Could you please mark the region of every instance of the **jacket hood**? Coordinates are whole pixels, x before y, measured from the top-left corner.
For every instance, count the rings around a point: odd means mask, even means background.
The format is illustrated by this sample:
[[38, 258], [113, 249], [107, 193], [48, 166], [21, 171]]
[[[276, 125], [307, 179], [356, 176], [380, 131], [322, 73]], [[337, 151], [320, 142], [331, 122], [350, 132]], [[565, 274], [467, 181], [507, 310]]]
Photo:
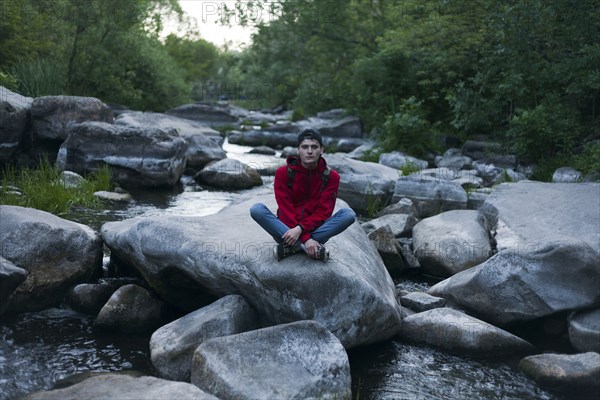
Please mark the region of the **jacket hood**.
[[[286, 160], [287, 166], [297, 171], [311, 171], [301, 166], [300, 156], [288, 156]], [[321, 174], [327, 167], [327, 163], [325, 159], [321, 156], [319, 157], [318, 164], [316, 170]]]

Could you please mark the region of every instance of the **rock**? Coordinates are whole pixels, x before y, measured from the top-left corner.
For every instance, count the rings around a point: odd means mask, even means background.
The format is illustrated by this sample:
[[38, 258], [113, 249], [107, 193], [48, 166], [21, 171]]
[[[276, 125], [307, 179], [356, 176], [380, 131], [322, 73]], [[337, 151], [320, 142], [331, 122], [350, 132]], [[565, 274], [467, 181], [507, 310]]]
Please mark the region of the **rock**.
[[24, 269], [18, 267], [9, 261], [0, 256], [0, 315], [2, 313], [8, 304], [8, 300], [17, 287], [27, 278], [28, 272]]
[[60, 178], [61, 182], [65, 187], [70, 188], [75, 188], [79, 186], [83, 183], [85, 182], [85, 178], [84, 178], [80, 175], [74, 172], [70, 171], [62, 171], [60, 175]]
[[325, 120], [322, 124], [318, 124], [314, 127], [318, 129], [323, 136], [326, 136], [338, 138], [363, 138], [361, 121], [356, 117], [349, 116], [341, 119], [329, 120]]
[[476, 170], [459, 170], [457, 176], [451, 181], [461, 185], [465, 189], [473, 189], [480, 188], [483, 184], [483, 180], [478, 174]]
[[276, 153], [276, 151], [271, 148], [267, 146], [258, 146], [249, 151], [248, 153], [253, 154], [273, 155], [277, 154]]
[[197, 387], [189, 383], [168, 381], [149, 376], [135, 377], [117, 373], [107, 373], [89, 378], [80, 383], [65, 388], [47, 391], [41, 391], [29, 394], [20, 398], [24, 400], [54, 400], [58, 399], [65, 400], [95, 399], [144, 400], [167, 399], [210, 400], [219, 400], [213, 396], [206, 393]]
[[315, 321], [301, 321], [235, 335], [207, 340], [200, 345], [194, 354], [191, 381], [203, 390], [224, 399], [351, 399], [351, 378], [348, 357], [341, 343], [326, 329]]
[[523, 359], [519, 362], [519, 369], [532, 378], [539, 384], [564, 389], [590, 389], [596, 391], [600, 390], [600, 354], [593, 352], [570, 355], [564, 354], [542, 354], [530, 356]]
[[334, 154], [327, 154], [324, 156], [329, 166], [339, 172], [341, 178], [338, 196], [349, 204], [352, 209], [359, 211], [363, 211], [374, 210], [388, 203], [393, 192], [395, 183], [398, 178], [398, 171], [394, 169], [380, 164], [355, 160], [342, 153], [336, 153]]
[[248, 111], [241, 108], [226, 104], [195, 103], [182, 105], [167, 111], [166, 114], [181, 118], [187, 119], [199, 122], [212, 127], [220, 127], [230, 125], [238, 125], [242, 118], [248, 115]]
[[445, 167], [438, 168], [427, 168], [411, 174], [409, 176], [419, 179], [419, 178], [426, 177], [433, 178], [437, 180], [450, 181], [456, 179], [458, 175], [458, 171]]
[[412, 230], [417, 222], [416, 218], [414, 216], [405, 214], [387, 214], [364, 223], [362, 227], [368, 234], [373, 231], [382, 227], [387, 226], [391, 227], [391, 233], [396, 237], [410, 237], [412, 234]]
[[327, 111], [319, 112], [316, 114], [317, 118], [328, 119], [339, 119], [343, 118], [348, 114], [347, 110], [340, 108], [336, 108], [338, 109], [332, 109]]
[[428, 162], [405, 154], [401, 152], [392, 152], [390, 153], [382, 153], [379, 158], [379, 163], [390, 167], [396, 169], [400, 169], [405, 166], [410, 165], [420, 170], [428, 168]]
[[132, 200], [132, 196], [128, 193], [121, 193], [105, 191], [96, 191], [98, 192], [94, 192], [94, 196], [100, 198], [100, 199], [115, 202], [128, 202]]
[[423, 292], [411, 292], [400, 297], [400, 304], [416, 312], [421, 312], [443, 307], [446, 305], [446, 300], [442, 298], [433, 296]]
[[111, 283], [83, 283], [85, 284], [80, 284], [71, 289], [69, 295], [70, 305], [77, 311], [87, 314], [96, 316], [112, 295], [117, 290], [119, 286]]
[[167, 317], [167, 312], [165, 303], [152, 294], [147, 290], [135, 284], [128, 284], [117, 289], [100, 311], [95, 321], [95, 325], [100, 328], [116, 330], [124, 332], [146, 332], [155, 330], [164, 323]]
[[464, 189], [459, 185], [455, 183], [428, 177], [409, 176], [407, 177], [400, 177], [396, 182], [392, 202], [396, 202], [403, 198], [409, 198], [414, 204], [418, 211], [419, 216], [422, 218], [438, 214], [441, 212], [458, 209], [465, 209], [467, 204], [467, 195]]
[[[241, 294], [256, 311], [262, 326], [274, 325], [298, 320], [313, 319], [324, 325], [348, 348], [389, 339], [397, 332], [400, 321], [398, 306], [394, 296], [394, 286], [375, 248], [357, 222], [327, 243], [331, 258], [325, 265], [300, 253], [279, 262], [273, 256], [274, 240], [250, 218], [249, 209], [255, 202], [262, 202], [275, 211], [276, 205], [271, 193], [229, 207], [216, 214], [203, 217], [182, 217], [170, 216], [138, 218], [104, 224], [101, 230], [104, 241], [111, 250], [111, 255], [135, 268], [161, 297], [180, 307], [191, 311], [201, 306], [200, 297], [207, 292], [220, 297], [230, 294]], [[346, 206], [339, 199], [338, 206]]]
[[100, 273], [102, 265], [102, 242], [99, 234], [87, 226], [69, 221], [43, 211], [22, 207], [1, 205], [0, 210], [0, 219], [2, 227], [0, 231], [0, 247], [3, 257], [17, 266], [26, 270], [29, 274], [26, 280], [18, 286], [10, 298], [7, 311], [13, 313], [42, 310], [59, 303], [69, 288], [75, 284], [91, 279]]
[[511, 169], [505, 169], [499, 173], [493, 180], [493, 184], [495, 185], [506, 182], [517, 182], [527, 180], [527, 178], [524, 174], [516, 172]]
[[[596, 253], [600, 253], [600, 208], [597, 203], [600, 196], [600, 184], [576, 184], [546, 183], [526, 181], [512, 184], [502, 184], [495, 189], [480, 210], [488, 222], [488, 229], [496, 232], [495, 238], [498, 245], [498, 250], [511, 249], [523, 251], [536, 250], [548, 242], [571, 238], [587, 242]], [[572, 265], [571, 261], [565, 265]]]
[[484, 357], [498, 357], [534, 351], [534, 347], [526, 341], [512, 334], [485, 322], [450, 308], [437, 308], [408, 316], [404, 319], [400, 334], [404, 338], [414, 342], [428, 345], [463, 354]]
[[487, 188], [482, 188], [480, 189], [476, 189], [468, 192], [468, 197], [467, 208], [471, 210], [479, 210], [483, 205], [488, 198], [491, 193], [492, 193], [493, 189]]
[[552, 178], [552, 182], [557, 183], [574, 183], [578, 182], [582, 180], [582, 176], [581, 172], [574, 169], [570, 167], [563, 167], [557, 169], [553, 174]]
[[212, 338], [231, 335], [257, 329], [258, 325], [255, 314], [249, 304], [240, 295], [229, 295], [218, 300], [210, 305], [195, 311], [168, 324], [163, 326], [153, 333], [150, 342], [151, 361], [161, 377], [171, 380], [189, 381], [193, 355], [197, 347], [205, 341]]
[[367, 142], [356, 148], [350, 152], [348, 154], [349, 157], [355, 159], [363, 159], [369, 152], [373, 150], [375, 146], [375, 142]]
[[30, 120], [30, 112], [33, 99], [8, 90], [0, 85], [0, 164], [9, 161], [18, 151], [22, 144], [28, 140], [26, 133]]
[[211, 161], [217, 161], [227, 157], [226, 153], [222, 148], [220, 144], [221, 138], [219, 132], [199, 122], [160, 113], [142, 112], [133, 112], [124, 114], [116, 118], [115, 123], [139, 128], [157, 128], [165, 130], [176, 129], [180, 136], [186, 140], [188, 144], [186, 154], [186, 166], [193, 169], [199, 169], [203, 167]]
[[471, 167], [473, 159], [467, 156], [461, 155], [446, 155], [439, 160], [435, 162], [437, 166], [443, 168], [449, 168], [455, 170], [459, 170]]
[[596, 308], [591, 310], [586, 310], [573, 313], [569, 318], [569, 325], [568, 329], [570, 341], [574, 348], [581, 352], [585, 352], [592, 351], [600, 353], [600, 308]]
[[466, 140], [462, 147], [462, 154], [469, 157], [473, 159], [481, 159], [492, 154], [501, 154], [503, 150], [501, 144], [496, 142], [486, 142], [482, 141]]
[[590, 171], [584, 178], [583, 176], [582, 182], [593, 183], [599, 183], [600, 181], [600, 172], [598, 171]]
[[289, 146], [296, 148], [297, 146], [297, 131], [292, 133], [275, 131], [267, 129], [262, 130], [251, 130], [242, 132], [238, 131], [232, 132], [228, 135], [228, 143], [249, 146], [268, 146], [274, 148]]
[[225, 159], [217, 162], [212, 162], [199, 172], [194, 178], [198, 183], [228, 190], [232, 190], [249, 189], [253, 187], [263, 185], [262, 179], [256, 170], [237, 160], [231, 159]]
[[442, 277], [448, 277], [479, 264], [488, 259], [492, 254], [489, 236], [483, 225], [483, 219], [475, 210], [455, 210], [445, 212], [436, 216], [425, 219], [416, 224], [413, 229], [413, 240], [414, 254], [418, 258], [425, 274]]
[[405, 264], [402, 257], [402, 253], [400, 247], [401, 246], [388, 225], [384, 225], [375, 229], [370, 233], [368, 235], [369, 239], [373, 242], [387, 269], [391, 275], [397, 275], [403, 272], [406, 268]]
[[411, 215], [417, 219], [418, 217], [418, 212], [411, 199], [406, 198], [402, 198], [397, 202], [389, 205], [382, 209], [377, 215], [377, 217], [381, 217], [385, 215], [396, 214], [402, 214]]
[[290, 156], [296, 156], [297, 154], [297, 147], [290, 146], [286, 146], [282, 151], [280, 157], [286, 159]]
[[72, 123], [78, 123], [86, 121], [96, 121], [108, 123], [112, 123], [114, 116], [112, 110], [108, 106], [98, 99], [90, 97], [66, 96], [46, 96], [35, 98], [32, 103], [31, 109], [33, 132], [36, 138], [64, 141], [69, 133], [68, 126]]
[[600, 306], [600, 259], [591, 247], [581, 240], [549, 241], [545, 243], [534, 243], [522, 242], [519, 250], [502, 250], [482, 264], [459, 273], [431, 287], [428, 292], [432, 295], [442, 297], [481, 318], [494, 324], [501, 326], [520, 321], [528, 321], [562, 312]]
[[335, 145], [336, 151], [339, 152], [347, 153], [351, 152], [365, 143], [363, 139], [353, 138], [340, 138]]
[[413, 251], [410, 249], [409, 245], [403, 244], [401, 244], [401, 253], [406, 265], [410, 271], [413, 270], [411, 271], [417, 272], [421, 267], [421, 266], [418, 260], [414, 255]]
[[134, 186], [154, 187], [175, 185], [179, 180], [183, 172], [186, 160], [187, 142], [179, 136], [175, 129], [165, 130], [154, 128], [140, 128], [123, 125], [115, 125], [97, 122], [87, 122], [71, 126], [69, 136], [60, 149], [56, 166], [82, 174], [95, 171], [101, 166], [106, 164], [110, 167], [113, 180], [120, 184]]

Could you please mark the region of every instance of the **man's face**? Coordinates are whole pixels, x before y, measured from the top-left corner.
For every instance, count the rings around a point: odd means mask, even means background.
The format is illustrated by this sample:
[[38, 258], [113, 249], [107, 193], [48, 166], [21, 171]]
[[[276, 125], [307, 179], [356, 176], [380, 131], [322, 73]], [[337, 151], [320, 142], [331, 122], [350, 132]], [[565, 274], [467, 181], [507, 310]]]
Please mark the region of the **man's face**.
[[323, 152], [323, 148], [316, 139], [304, 139], [300, 144], [297, 149], [297, 153], [300, 158], [302, 166], [306, 168], [314, 168], [317, 164], [320, 156]]

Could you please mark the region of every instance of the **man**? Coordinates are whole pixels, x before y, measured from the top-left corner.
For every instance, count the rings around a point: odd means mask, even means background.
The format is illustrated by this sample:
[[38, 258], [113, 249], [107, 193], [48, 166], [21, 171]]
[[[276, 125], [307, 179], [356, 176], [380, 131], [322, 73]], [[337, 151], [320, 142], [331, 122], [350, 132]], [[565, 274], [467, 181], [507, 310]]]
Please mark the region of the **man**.
[[342, 232], [355, 221], [355, 212], [345, 207], [332, 215], [336, 201], [340, 179], [339, 174], [328, 167], [325, 159], [321, 157], [324, 151], [321, 134], [316, 129], [305, 129], [299, 133], [297, 140], [297, 156], [287, 157], [287, 165], [279, 168], [276, 172], [274, 183], [275, 196], [278, 208], [276, 217], [263, 203], [254, 204], [250, 210], [251, 217], [278, 242], [274, 250], [276, 258], [280, 260], [302, 250], [311, 257], [326, 262], [329, 258], [329, 252], [324, 245], [330, 238]]

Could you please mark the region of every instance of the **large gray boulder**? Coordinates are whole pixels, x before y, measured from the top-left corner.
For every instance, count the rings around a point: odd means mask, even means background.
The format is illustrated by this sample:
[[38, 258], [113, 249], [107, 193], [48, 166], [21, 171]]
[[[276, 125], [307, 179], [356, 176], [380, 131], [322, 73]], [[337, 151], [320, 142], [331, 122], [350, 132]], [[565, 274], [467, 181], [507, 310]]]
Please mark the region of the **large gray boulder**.
[[229, 133], [228, 138], [229, 143], [248, 146], [258, 146], [262, 145], [274, 148], [289, 146], [297, 147], [297, 133], [283, 132], [273, 130], [279, 127], [274, 127], [270, 129], [241, 131], [236, 131]]
[[392, 199], [392, 203], [398, 202], [401, 198], [408, 198], [413, 202], [418, 211], [420, 217], [422, 218], [438, 214], [445, 211], [460, 209], [466, 209], [468, 197], [464, 189], [457, 183], [421, 175], [419, 173], [400, 178], [396, 181]]
[[398, 170], [376, 163], [359, 161], [351, 158], [346, 154], [342, 153], [324, 154], [324, 156], [329, 166], [340, 173], [340, 183], [338, 196], [345, 201], [354, 209], [360, 211], [374, 211], [390, 202], [395, 183], [399, 176]]
[[30, 121], [30, 112], [33, 99], [8, 90], [4, 87], [0, 86], [0, 163], [10, 160], [16, 153], [21, 145], [25, 140], [26, 131]]
[[323, 136], [339, 138], [362, 138], [363, 133], [362, 130], [362, 125], [360, 121], [357, 117], [349, 116], [344, 118], [330, 120], [326, 119], [321, 123], [314, 126], [316, 128], [320, 131]]
[[429, 275], [441, 277], [448, 277], [486, 261], [493, 254], [488, 233], [485, 229], [483, 219], [476, 210], [453, 210], [422, 220], [415, 225], [412, 231], [414, 253], [417, 257], [424, 272]]
[[[347, 348], [388, 339], [399, 330], [400, 315], [394, 292], [394, 285], [373, 245], [369, 241], [357, 222], [327, 243], [331, 258], [326, 265], [303, 254], [298, 254], [278, 262], [273, 255], [274, 240], [250, 218], [249, 209], [256, 202], [263, 202], [274, 211], [276, 207], [273, 195], [269, 194], [229, 207], [216, 214], [204, 217], [183, 217], [167, 216], [132, 219], [104, 224], [101, 230], [104, 241], [111, 250], [111, 256], [137, 269], [153, 289], [164, 299], [190, 311], [199, 307], [198, 300], [202, 294], [212, 294], [220, 297], [230, 294], [241, 294], [256, 311], [262, 325], [273, 325], [306, 319], [315, 319], [329, 329]], [[346, 204], [338, 201], [340, 207]]]
[[600, 305], [600, 258], [587, 243], [572, 239], [537, 244], [522, 250], [505, 250], [501, 251], [482, 264], [459, 273], [431, 287], [428, 292], [433, 295], [445, 298], [485, 320], [500, 326], [519, 321], [527, 321], [562, 312], [588, 308]]
[[600, 353], [600, 308], [595, 308], [595, 309], [576, 312], [571, 315], [568, 320], [569, 324], [568, 329], [570, 341], [574, 348], [581, 352], [585, 352], [592, 351]]
[[404, 318], [400, 336], [413, 342], [434, 346], [464, 354], [485, 357], [497, 357], [528, 352], [532, 352], [534, 348], [530, 343], [510, 333], [485, 322], [450, 308], [442, 307], [414, 314]]
[[405, 214], [387, 214], [380, 217], [376, 218], [364, 223], [362, 226], [364, 230], [368, 233], [385, 226], [389, 226], [394, 236], [399, 237], [411, 237], [413, 228], [417, 224], [417, 220], [413, 215]]
[[263, 183], [261, 176], [255, 169], [235, 159], [225, 159], [213, 162], [209, 164], [193, 177], [199, 183], [226, 190], [232, 190], [249, 189], [253, 187], [262, 185]]
[[166, 114], [181, 118], [192, 120], [213, 127], [219, 127], [229, 125], [236, 125], [248, 114], [247, 110], [227, 104], [198, 103], [181, 105], [165, 112]]
[[565, 354], [542, 354], [530, 356], [523, 359], [519, 362], [519, 369], [539, 383], [539, 384], [566, 390], [583, 389], [589, 394], [600, 391], [600, 354], [593, 352], [569, 355]]
[[552, 182], [557, 183], [574, 183], [578, 182], [582, 180], [582, 176], [581, 172], [574, 169], [570, 167], [561, 167], [554, 171], [552, 178]]
[[41, 310], [60, 302], [70, 286], [88, 280], [100, 274], [102, 264], [102, 242], [99, 234], [87, 226], [69, 221], [43, 211], [15, 206], [4, 206], [0, 207], [0, 248], [5, 259], [28, 272], [28, 278], [15, 289], [8, 303], [7, 312], [20, 312]]
[[153, 333], [150, 342], [150, 350], [152, 363], [161, 377], [171, 380], [189, 381], [193, 354], [197, 347], [206, 340], [216, 337], [227, 336], [257, 329], [259, 327], [254, 311], [242, 296], [236, 295], [230, 295], [222, 298], [208, 306], [204, 307], [161, 327]]
[[226, 153], [222, 148], [220, 144], [221, 138], [219, 132], [201, 123], [187, 119], [180, 118], [170, 115], [158, 113], [146, 112], [130, 112], [118, 116], [115, 120], [115, 124], [146, 128], [158, 128], [166, 130], [176, 129], [180, 136], [186, 140], [188, 144], [186, 154], [186, 166], [195, 169], [199, 169], [212, 161], [217, 161], [226, 158]]
[[390, 167], [396, 169], [400, 169], [406, 166], [410, 166], [417, 169], [421, 170], [426, 169], [428, 165], [427, 161], [418, 159], [414, 157], [408, 155], [404, 153], [395, 151], [390, 153], [382, 153], [379, 158], [379, 163]]
[[72, 123], [78, 123], [86, 121], [97, 121], [101, 122], [112, 123], [114, 116], [110, 107], [98, 99], [90, 97], [64, 96], [46, 96], [35, 98], [32, 103], [31, 109], [33, 132], [36, 138], [62, 141], [66, 139], [69, 133], [68, 126]]
[[203, 390], [223, 399], [351, 399], [351, 378], [348, 357], [341, 343], [323, 326], [313, 321], [301, 321], [230, 336], [211, 339], [201, 344], [194, 354], [191, 381]]
[[25, 270], [16, 266], [11, 262], [0, 256], [0, 314], [2, 313], [8, 304], [8, 300], [10, 296], [21, 283], [27, 278], [28, 272]]
[[123, 374], [113, 373], [108, 373], [94, 376], [74, 385], [64, 388], [53, 390], [35, 392], [20, 398], [26, 400], [103, 400], [109, 399], [130, 400], [182, 399], [193, 400], [218, 400], [217, 398], [203, 391], [196, 386], [189, 383], [175, 382], [148, 376], [135, 377]]
[[110, 167], [113, 180], [125, 186], [139, 186], [150, 187], [171, 186], [176, 184], [183, 173], [186, 160], [187, 142], [179, 135], [175, 129], [166, 130], [155, 128], [143, 128], [97, 122], [87, 122], [70, 126], [68, 139], [62, 144], [58, 155], [57, 164], [59, 168], [73, 171], [82, 174], [93, 171], [106, 164]]
[[105, 305], [103, 306], [95, 320], [95, 325], [100, 328], [116, 330], [124, 332], [144, 332], [153, 331], [164, 323], [168, 316], [167, 311], [166, 304], [147, 290], [135, 284], [129, 284], [121, 287], [115, 291]]

